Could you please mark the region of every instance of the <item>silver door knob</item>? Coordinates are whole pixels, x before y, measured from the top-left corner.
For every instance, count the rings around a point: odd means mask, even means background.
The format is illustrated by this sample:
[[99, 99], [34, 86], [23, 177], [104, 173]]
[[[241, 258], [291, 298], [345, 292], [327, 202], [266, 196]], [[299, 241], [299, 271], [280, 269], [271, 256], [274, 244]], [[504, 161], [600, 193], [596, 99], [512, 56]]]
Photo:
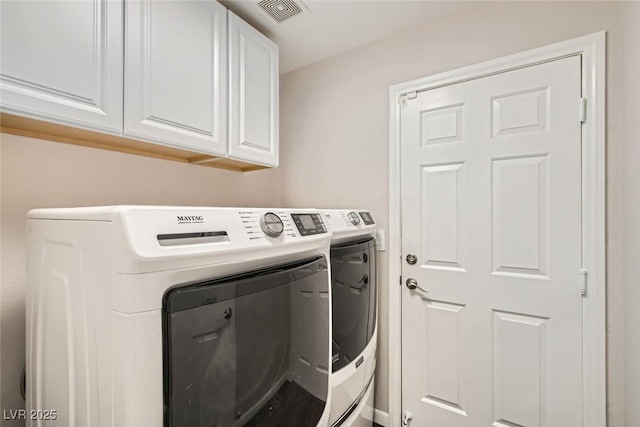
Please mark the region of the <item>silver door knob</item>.
[[416, 279], [412, 278], [408, 278], [406, 281], [406, 286], [411, 290], [418, 288], [418, 283]]
[[406, 259], [407, 263], [411, 265], [415, 265], [417, 262], [417, 256], [414, 254], [408, 254], [406, 257]]
[[413, 418], [413, 416], [411, 412], [409, 411], [405, 411], [402, 418], [402, 425], [407, 426], [409, 425], [409, 423]]
[[419, 286], [418, 281], [414, 278], [408, 278], [405, 283], [408, 289], [413, 290], [418, 289], [424, 293], [428, 293], [428, 291]]

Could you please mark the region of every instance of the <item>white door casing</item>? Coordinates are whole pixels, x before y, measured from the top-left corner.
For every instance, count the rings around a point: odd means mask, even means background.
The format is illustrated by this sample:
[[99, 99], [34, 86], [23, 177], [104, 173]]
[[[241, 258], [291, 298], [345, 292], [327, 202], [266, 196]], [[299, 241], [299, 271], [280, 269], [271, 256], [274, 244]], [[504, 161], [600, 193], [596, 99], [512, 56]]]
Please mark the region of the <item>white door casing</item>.
[[0, 93], [1, 111], [12, 114], [61, 123], [77, 127], [115, 134], [122, 132], [122, 97], [123, 85], [122, 68], [123, 64], [122, 27], [123, 5], [121, 1], [94, 0], [82, 2], [44, 2], [10, 1], [0, 3], [1, 28]]
[[[429, 294], [398, 287], [390, 291], [391, 335], [399, 331], [399, 298], [402, 294], [403, 331], [402, 350], [403, 369], [419, 380], [405, 382], [402, 388], [403, 408], [414, 411], [414, 425], [509, 425], [604, 425], [604, 254], [603, 87], [595, 84], [603, 82], [603, 33], [393, 87], [391, 162], [392, 193], [390, 231], [399, 226], [399, 179], [402, 174], [403, 252], [397, 239], [391, 241], [390, 283], [396, 283], [401, 266], [404, 280], [413, 276]], [[392, 426], [400, 422], [399, 381], [399, 352], [390, 353], [390, 418]], [[578, 122], [578, 102], [582, 95], [592, 95], [584, 126]], [[419, 263], [412, 267], [398, 256], [413, 252], [418, 255]], [[585, 269], [589, 274], [588, 294], [583, 299], [581, 292]], [[406, 103], [398, 104], [399, 94], [419, 90]]]
[[126, 2], [125, 79], [125, 101], [124, 134], [179, 148], [191, 149], [203, 153], [224, 156], [227, 152], [227, 10], [217, 2], [132, 0]]

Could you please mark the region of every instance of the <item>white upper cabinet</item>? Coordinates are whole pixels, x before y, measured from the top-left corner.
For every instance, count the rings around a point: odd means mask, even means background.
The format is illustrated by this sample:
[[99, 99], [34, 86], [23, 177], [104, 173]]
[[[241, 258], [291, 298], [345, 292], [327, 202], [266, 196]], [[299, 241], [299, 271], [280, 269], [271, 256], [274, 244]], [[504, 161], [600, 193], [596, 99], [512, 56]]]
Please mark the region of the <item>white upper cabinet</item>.
[[122, 2], [107, 0], [80, 1], [0, 1], [1, 14], [0, 103], [2, 112], [112, 133], [120, 133], [122, 128], [123, 54]]
[[132, 0], [126, 2], [125, 81], [125, 101], [124, 134], [131, 137], [144, 139], [175, 147], [189, 149], [204, 153], [224, 156], [227, 152], [227, 74], [227, 10], [215, 1], [168, 1]]
[[[81, 141], [71, 127], [128, 137], [101, 147], [118, 150], [127, 144], [131, 150], [145, 154], [166, 153], [166, 147], [175, 148], [170, 155], [200, 163], [227, 158], [225, 166], [245, 170], [251, 165], [278, 166], [278, 46], [214, 0], [90, 0], [60, 1], [0, 0], [0, 112], [4, 113], [5, 129], [26, 134], [36, 132], [50, 139], [92, 143], [93, 137], [90, 133]], [[42, 126], [41, 120], [68, 127]], [[25, 120], [14, 115], [37, 120]]]
[[278, 48], [276, 44], [231, 12], [229, 12], [228, 24], [229, 28], [229, 157], [250, 162], [271, 166], [278, 166], [278, 90], [279, 85], [278, 60]]

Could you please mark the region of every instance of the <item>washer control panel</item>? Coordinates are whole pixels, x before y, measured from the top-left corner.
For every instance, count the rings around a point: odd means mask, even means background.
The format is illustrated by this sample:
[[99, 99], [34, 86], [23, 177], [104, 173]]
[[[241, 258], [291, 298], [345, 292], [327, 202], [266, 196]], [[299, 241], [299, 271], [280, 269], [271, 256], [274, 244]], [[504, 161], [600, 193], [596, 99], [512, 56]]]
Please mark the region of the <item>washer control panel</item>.
[[319, 235], [328, 233], [327, 228], [320, 212], [306, 212], [302, 211], [278, 209], [271, 210], [263, 209], [247, 209], [238, 212], [241, 221], [244, 233], [250, 240], [280, 242], [295, 240], [309, 236]]
[[296, 230], [290, 218], [285, 211], [277, 210], [273, 211], [246, 209], [238, 212], [244, 231], [249, 240], [265, 240], [275, 238], [281, 236], [285, 236], [285, 238], [294, 238], [298, 237]]
[[301, 236], [304, 236], [317, 234], [326, 233], [327, 231], [326, 227], [320, 215], [316, 213], [297, 213], [299, 214], [292, 213], [291, 217], [299, 232]]

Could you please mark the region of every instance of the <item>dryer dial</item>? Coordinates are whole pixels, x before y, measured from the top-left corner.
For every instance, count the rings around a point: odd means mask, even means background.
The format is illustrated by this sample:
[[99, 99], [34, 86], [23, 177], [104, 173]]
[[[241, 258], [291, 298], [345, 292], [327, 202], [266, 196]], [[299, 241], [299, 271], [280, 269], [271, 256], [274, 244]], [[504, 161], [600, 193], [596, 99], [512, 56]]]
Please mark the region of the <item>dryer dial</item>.
[[278, 237], [283, 232], [284, 228], [283, 222], [279, 216], [271, 212], [267, 212], [261, 217], [260, 222], [260, 226], [264, 233], [271, 237]]
[[348, 214], [348, 218], [353, 225], [358, 225], [360, 222], [360, 218], [357, 213], [352, 211]]

